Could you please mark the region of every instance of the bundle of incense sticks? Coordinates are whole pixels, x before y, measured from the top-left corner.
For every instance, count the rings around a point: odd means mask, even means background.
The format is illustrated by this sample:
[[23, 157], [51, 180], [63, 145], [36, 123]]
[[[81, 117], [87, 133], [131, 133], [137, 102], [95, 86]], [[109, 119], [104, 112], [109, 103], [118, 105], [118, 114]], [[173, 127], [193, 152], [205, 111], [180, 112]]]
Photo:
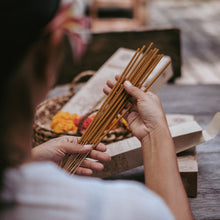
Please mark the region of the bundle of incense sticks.
[[[77, 143], [85, 145], [92, 145], [94, 149], [109, 132], [122, 118], [126, 113], [130, 110], [134, 103], [131, 102], [131, 96], [124, 90], [123, 84], [125, 80], [129, 80], [135, 87], [141, 88], [147, 79], [159, 62], [163, 56], [162, 54], [158, 54], [158, 49], [156, 48], [152, 49], [153, 44], [152, 42], [146, 50], [144, 49], [147, 47], [138, 48], [134, 55], [126, 67], [111, 91], [108, 95], [92, 121]], [[77, 169], [81, 164], [85, 158], [90, 154], [88, 153], [74, 155], [70, 154], [63, 167], [67, 172], [71, 173], [75, 173]], [[147, 86], [144, 91], [146, 92], [159, 77], [164, 71], [170, 63], [169, 61], [154, 78], [150, 82]], [[112, 123], [115, 118], [117, 118], [114, 123]]]

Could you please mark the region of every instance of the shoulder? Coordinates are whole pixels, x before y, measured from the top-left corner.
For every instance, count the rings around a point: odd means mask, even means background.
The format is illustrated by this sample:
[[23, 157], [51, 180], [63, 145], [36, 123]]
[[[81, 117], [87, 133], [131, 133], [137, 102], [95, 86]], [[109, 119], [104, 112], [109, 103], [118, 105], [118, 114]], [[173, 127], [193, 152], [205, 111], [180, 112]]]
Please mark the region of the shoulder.
[[105, 216], [110, 216], [110, 218], [107, 217], [106, 219], [127, 219], [125, 220], [134, 219], [138, 220], [151, 219], [173, 219], [172, 215], [170, 211], [162, 199], [153, 192], [145, 187], [143, 184], [132, 181], [102, 181], [103, 187], [101, 193], [98, 189], [98, 194], [105, 194], [99, 197], [101, 197], [103, 201], [102, 202], [103, 213], [105, 213]]
[[[64, 195], [65, 190], [68, 194], [68, 198], [71, 194], [75, 198], [81, 198], [81, 202], [89, 214], [93, 213], [95, 214], [94, 218], [89, 219], [100, 219], [104, 220], [113, 219], [127, 219], [125, 220], [134, 219], [138, 220], [147, 219], [173, 219], [170, 211], [163, 200], [156, 194], [147, 188], [146, 188], [144, 184], [133, 181], [124, 181], [120, 180], [114, 181], [108, 181], [90, 177], [86, 177], [72, 176], [64, 172], [60, 169], [56, 167], [50, 167], [50, 180], [53, 173], [56, 180], [60, 185], [65, 188], [62, 194]], [[97, 209], [99, 207], [98, 217], [96, 212], [93, 211]], [[77, 199], [78, 203], [80, 201]]]
[[[173, 219], [169, 210], [161, 198], [140, 183], [132, 181], [107, 181], [90, 177], [86, 177], [72, 176], [66, 173], [55, 165], [51, 163], [34, 163], [23, 166], [16, 170], [12, 170], [8, 172], [8, 180], [18, 187], [15, 193], [18, 201], [22, 203], [39, 205], [37, 201], [40, 201], [40, 205], [49, 205], [54, 206], [54, 202], [61, 207], [65, 207], [65, 209], [72, 210], [75, 216], [86, 215], [86, 219], [106, 220], [115, 219], [128, 220], [133, 219], [137, 220], [148, 219]], [[7, 195], [11, 194], [11, 190], [9, 190]]]

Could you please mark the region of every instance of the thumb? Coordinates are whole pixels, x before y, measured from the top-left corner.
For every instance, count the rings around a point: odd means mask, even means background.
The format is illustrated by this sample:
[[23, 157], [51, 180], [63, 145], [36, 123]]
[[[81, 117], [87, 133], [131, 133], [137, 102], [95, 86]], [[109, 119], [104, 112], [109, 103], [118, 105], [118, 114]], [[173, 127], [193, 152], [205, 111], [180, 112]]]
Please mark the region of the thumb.
[[132, 85], [130, 81], [125, 81], [124, 83], [124, 87], [127, 93], [134, 97], [136, 99], [141, 99], [139, 98], [143, 97], [144, 93], [145, 92], [140, 89]]
[[86, 153], [92, 150], [92, 145], [83, 145], [75, 143], [69, 143], [64, 146], [63, 145], [63, 149], [65, 150], [65, 153]]

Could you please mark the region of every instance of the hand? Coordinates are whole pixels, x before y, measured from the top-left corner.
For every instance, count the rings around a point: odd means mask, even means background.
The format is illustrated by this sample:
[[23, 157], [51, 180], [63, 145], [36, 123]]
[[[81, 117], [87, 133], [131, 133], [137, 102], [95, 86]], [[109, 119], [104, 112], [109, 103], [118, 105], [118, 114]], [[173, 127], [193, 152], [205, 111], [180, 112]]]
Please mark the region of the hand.
[[[141, 142], [144, 138], [144, 137], [149, 135], [149, 133], [154, 132], [164, 126], [168, 127], [167, 126], [166, 118], [164, 113], [162, 107], [161, 103], [158, 97], [154, 94], [150, 92], [148, 92], [144, 93], [144, 91], [132, 85], [129, 81], [125, 81], [124, 86], [125, 90], [136, 100], [136, 105], [132, 108], [130, 112], [126, 117], [130, 128], [134, 136], [136, 136]], [[104, 87], [103, 90], [107, 95], [111, 90], [115, 83], [118, 78], [118, 76], [116, 76], [116, 80], [108, 80], [107, 83], [107, 87]]]
[[[70, 154], [79, 153], [85, 153], [90, 152], [90, 157], [93, 159], [101, 161], [106, 162], [110, 160], [110, 156], [106, 153], [104, 153], [106, 150], [106, 146], [103, 144], [99, 144], [96, 148], [96, 150], [93, 150], [91, 146], [84, 146], [76, 143], [79, 139], [78, 137], [68, 136], [63, 136], [61, 137], [52, 139], [32, 149], [32, 158], [35, 160], [50, 160], [58, 164], [61, 164], [65, 156], [70, 153]], [[95, 161], [86, 159], [82, 162], [81, 166], [77, 169], [76, 174], [81, 175], [90, 175], [94, 174], [92, 170], [102, 170], [104, 167], [102, 163]]]

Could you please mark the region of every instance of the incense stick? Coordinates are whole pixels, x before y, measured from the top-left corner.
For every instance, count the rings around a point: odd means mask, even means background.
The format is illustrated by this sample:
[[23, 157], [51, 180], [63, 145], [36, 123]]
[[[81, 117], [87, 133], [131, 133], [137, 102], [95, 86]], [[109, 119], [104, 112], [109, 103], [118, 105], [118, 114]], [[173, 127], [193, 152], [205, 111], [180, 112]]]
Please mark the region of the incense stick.
[[[141, 88], [162, 58], [164, 55], [158, 55], [158, 49], [151, 49], [153, 45], [152, 42], [144, 52], [145, 46], [137, 50], [126, 67], [116, 83], [98, 111], [93, 120], [88, 127], [78, 142], [80, 144], [91, 144], [94, 150], [102, 140], [112, 129], [125, 115], [132, 107], [135, 103], [131, 103], [131, 98], [129, 94], [125, 91], [123, 84], [125, 80], [129, 80], [135, 87]], [[70, 155], [67, 160], [63, 167], [65, 170], [71, 173], [75, 173], [77, 169], [82, 163], [85, 158], [89, 156], [89, 152], [87, 153], [74, 155]], [[164, 71], [170, 63], [169, 61], [162, 69], [151, 81], [147, 86], [144, 91], [145, 92], [149, 89]], [[114, 119], [116, 122], [112, 123]], [[120, 115], [117, 119], [117, 117], [120, 113]]]

